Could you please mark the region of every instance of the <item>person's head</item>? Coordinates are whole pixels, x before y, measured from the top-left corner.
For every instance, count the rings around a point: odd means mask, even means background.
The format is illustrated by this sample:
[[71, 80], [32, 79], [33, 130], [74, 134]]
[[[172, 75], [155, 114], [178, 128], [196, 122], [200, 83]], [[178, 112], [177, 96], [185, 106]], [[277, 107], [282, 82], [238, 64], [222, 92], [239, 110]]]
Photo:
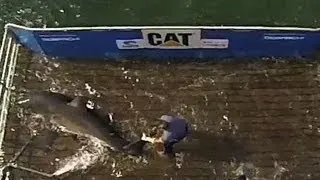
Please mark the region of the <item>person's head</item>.
[[167, 115], [163, 115], [159, 118], [156, 119], [159, 121], [158, 125], [158, 129], [159, 128], [167, 130], [168, 129], [170, 124], [174, 118], [175, 117]]
[[158, 120], [162, 120], [161, 121], [169, 123], [173, 121], [174, 120], [174, 116], [167, 115], [163, 115], [159, 118], [158, 119]]

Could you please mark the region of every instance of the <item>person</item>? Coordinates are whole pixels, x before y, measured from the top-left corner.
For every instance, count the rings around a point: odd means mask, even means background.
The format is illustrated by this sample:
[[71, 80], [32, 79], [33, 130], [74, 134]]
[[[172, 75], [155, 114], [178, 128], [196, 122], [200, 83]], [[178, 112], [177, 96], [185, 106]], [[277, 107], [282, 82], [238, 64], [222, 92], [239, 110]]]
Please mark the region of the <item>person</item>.
[[144, 132], [143, 135], [141, 139], [152, 143], [153, 144], [155, 149], [160, 156], [174, 156], [173, 146], [177, 143], [184, 139], [189, 133], [189, 125], [187, 121], [185, 119], [174, 116], [164, 115], [163, 114], [160, 118], [156, 118], [161, 122], [160, 127], [153, 137], [147, 137]]

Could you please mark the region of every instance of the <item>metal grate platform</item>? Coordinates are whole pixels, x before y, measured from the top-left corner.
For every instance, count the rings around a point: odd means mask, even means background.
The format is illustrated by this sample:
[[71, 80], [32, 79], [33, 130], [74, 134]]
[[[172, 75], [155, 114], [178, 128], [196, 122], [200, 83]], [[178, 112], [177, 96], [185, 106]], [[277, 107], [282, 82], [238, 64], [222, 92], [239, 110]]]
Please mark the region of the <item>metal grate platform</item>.
[[[13, 159], [26, 143], [30, 142], [14, 162], [21, 168], [15, 167], [10, 169], [9, 179], [48, 179], [51, 174], [57, 170], [57, 164], [62, 160], [76, 153], [82, 143], [67, 134], [57, 134], [43, 128], [41, 124], [30, 124], [31, 120], [18, 103], [24, 91], [51, 90], [71, 95], [80, 94], [91, 97], [114, 113], [114, 117], [118, 120], [124, 135], [131, 137], [147, 129], [154, 118], [168, 112], [180, 114], [190, 121], [194, 130], [188, 140], [177, 147], [184, 153], [183, 163], [162, 161], [150, 159], [147, 165], [137, 163], [120, 156], [95, 165], [84, 172], [78, 171], [66, 175], [64, 179], [103, 179], [115, 177], [112, 166], [114, 159], [118, 160], [116, 165], [122, 173], [124, 179], [223, 179], [234, 178], [242, 171], [248, 175], [262, 179], [278, 179], [282, 178], [295, 179], [318, 179], [320, 164], [319, 147], [320, 126], [319, 115], [319, 80], [320, 64], [316, 62], [275, 61], [239, 62], [234, 61], [203, 63], [188, 63], [116, 62], [76, 62], [60, 61], [52, 59], [48, 61], [45, 57], [30, 54], [27, 50], [19, 47], [12, 38], [7, 37], [1, 50], [2, 75], [1, 82], [1, 147], [4, 157], [3, 165]], [[51, 149], [46, 149], [49, 138], [57, 135]], [[30, 129], [38, 128], [38, 135], [31, 139]]]

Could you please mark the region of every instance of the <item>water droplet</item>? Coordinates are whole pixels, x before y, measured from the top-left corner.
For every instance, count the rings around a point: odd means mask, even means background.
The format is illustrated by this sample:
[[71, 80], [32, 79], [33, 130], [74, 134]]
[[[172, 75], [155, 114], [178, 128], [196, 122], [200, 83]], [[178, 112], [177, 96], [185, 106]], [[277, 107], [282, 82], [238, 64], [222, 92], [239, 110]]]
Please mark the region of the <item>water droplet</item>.
[[133, 102], [130, 102], [130, 109], [133, 109], [134, 105], [133, 107]]
[[31, 8], [27, 8], [23, 11], [26, 13], [31, 13], [32, 11], [32, 9]]
[[28, 20], [25, 24], [25, 26], [30, 27], [31, 27], [35, 24], [33, 22], [29, 21]]
[[56, 69], [57, 68], [60, 66], [58, 63], [53, 63], [53, 65]]
[[89, 100], [88, 99], [86, 106], [88, 109], [94, 109], [94, 102]]
[[228, 117], [225, 115], [223, 115], [223, 119], [227, 121], [229, 121]]

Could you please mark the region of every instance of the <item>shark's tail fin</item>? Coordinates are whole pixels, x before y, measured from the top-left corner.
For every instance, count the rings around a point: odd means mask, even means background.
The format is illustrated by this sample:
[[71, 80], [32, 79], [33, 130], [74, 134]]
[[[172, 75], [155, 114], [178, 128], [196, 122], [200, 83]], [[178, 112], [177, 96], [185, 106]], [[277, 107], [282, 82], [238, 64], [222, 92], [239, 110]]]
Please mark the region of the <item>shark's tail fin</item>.
[[137, 156], [142, 155], [144, 146], [144, 145], [148, 142], [143, 140], [140, 140], [133, 142], [123, 147], [123, 150], [127, 153], [131, 155]]

